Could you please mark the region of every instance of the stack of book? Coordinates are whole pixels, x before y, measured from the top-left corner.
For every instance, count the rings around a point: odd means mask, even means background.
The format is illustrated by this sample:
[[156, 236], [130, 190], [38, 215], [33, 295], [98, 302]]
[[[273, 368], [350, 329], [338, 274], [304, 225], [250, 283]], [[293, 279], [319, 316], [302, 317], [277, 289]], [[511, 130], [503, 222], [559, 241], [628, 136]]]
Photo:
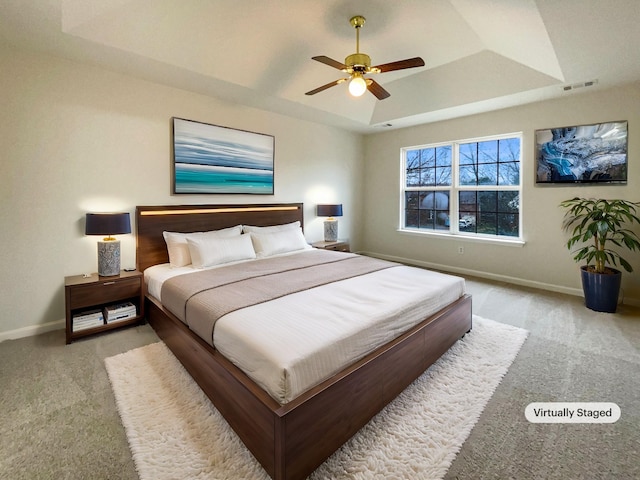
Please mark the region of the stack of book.
[[93, 310], [82, 312], [73, 316], [72, 328], [74, 332], [95, 327], [104, 325], [104, 316], [102, 310], [98, 309], [97, 310]]
[[104, 311], [106, 322], [107, 324], [119, 321], [122, 321], [136, 317], [136, 306], [130, 302], [126, 302], [105, 307], [105, 313]]

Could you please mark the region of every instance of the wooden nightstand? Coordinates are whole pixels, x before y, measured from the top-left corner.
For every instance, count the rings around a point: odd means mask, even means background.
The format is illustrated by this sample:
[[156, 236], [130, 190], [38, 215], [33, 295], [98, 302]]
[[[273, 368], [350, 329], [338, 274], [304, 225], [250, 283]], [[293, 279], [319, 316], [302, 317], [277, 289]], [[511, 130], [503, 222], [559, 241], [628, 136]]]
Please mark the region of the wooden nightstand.
[[350, 252], [350, 246], [348, 241], [342, 240], [338, 240], [340, 241], [333, 242], [319, 241], [312, 244], [314, 248], [337, 251]]
[[[65, 277], [66, 329], [66, 344], [70, 343], [76, 339], [89, 335], [141, 322], [144, 318], [144, 299], [143, 276], [141, 272], [137, 271], [129, 272], [121, 271], [120, 276], [102, 277], [95, 273], [90, 276], [79, 275]], [[135, 306], [136, 312], [135, 316], [116, 320], [111, 319], [110, 323], [104, 322], [100, 325], [97, 313], [91, 314], [91, 312], [103, 311], [105, 307], [108, 307], [129, 302]], [[90, 320], [81, 328], [79, 319], [81, 315]], [[78, 320], [74, 330], [74, 315]]]

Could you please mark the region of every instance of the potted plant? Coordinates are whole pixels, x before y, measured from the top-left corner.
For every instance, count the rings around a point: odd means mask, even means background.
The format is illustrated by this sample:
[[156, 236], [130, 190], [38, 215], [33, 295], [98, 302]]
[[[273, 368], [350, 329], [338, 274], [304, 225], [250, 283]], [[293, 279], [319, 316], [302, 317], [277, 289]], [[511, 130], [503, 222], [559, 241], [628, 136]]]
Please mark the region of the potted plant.
[[581, 274], [586, 306], [592, 310], [613, 313], [616, 309], [621, 280], [621, 272], [613, 267], [619, 264], [628, 272], [634, 271], [631, 264], [621, 256], [619, 252], [608, 248], [612, 245], [633, 251], [640, 250], [640, 239], [637, 234], [628, 228], [635, 222], [640, 223], [640, 219], [635, 213], [640, 206], [640, 202], [631, 202], [623, 200], [588, 199], [575, 197], [575, 198], [561, 202], [560, 206], [567, 209], [563, 223], [563, 229], [571, 234], [566, 246], [570, 251], [578, 242], [585, 245], [573, 252], [575, 262], [586, 261], [587, 265], [581, 266]]

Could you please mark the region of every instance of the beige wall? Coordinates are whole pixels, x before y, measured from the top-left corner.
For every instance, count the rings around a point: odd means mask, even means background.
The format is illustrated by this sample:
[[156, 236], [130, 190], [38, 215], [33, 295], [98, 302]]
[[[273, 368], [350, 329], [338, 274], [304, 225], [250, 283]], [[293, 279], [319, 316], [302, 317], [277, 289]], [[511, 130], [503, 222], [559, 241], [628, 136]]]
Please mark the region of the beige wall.
[[[0, 259], [0, 339], [30, 334], [49, 328], [60, 328], [64, 313], [64, 276], [97, 271], [96, 238], [84, 236], [84, 214], [91, 211], [129, 211], [133, 215], [136, 205], [198, 203], [305, 202], [305, 233], [308, 241], [322, 240], [322, 220], [315, 217], [315, 203], [342, 202], [346, 215], [340, 219], [340, 233], [357, 244], [357, 232], [351, 221], [360, 217], [361, 179], [363, 140], [361, 136], [337, 129], [298, 120], [139, 80], [93, 67], [47, 56], [17, 51], [0, 46], [0, 220], [2, 225]], [[171, 123], [173, 116], [274, 135], [276, 139], [275, 192], [274, 196], [222, 195], [171, 195], [170, 170]], [[121, 237], [123, 267], [135, 264], [135, 235], [125, 235]]]
[[[340, 236], [350, 238], [354, 249], [418, 264], [579, 294], [578, 270], [565, 247], [558, 202], [576, 195], [639, 200], [640, 146], [636, 131], [640, 115], [640, 86], [569, 96], [563, 99], [364, 137], [337, 129], [302, 121], [139, 80], [97, 68], [47, 56], [0, 47], [0, 218], [2, 222], [0, 260], [0, 340], [60, 327], [64, 314], [63, 277], [96, 270], [96, 239], [83, 234], [85, 212], [116, 210], [133, 212], [137, 204], [192, 203], [305, 202], [305, 231], [308, 241], [322, 239], [322, 223], [313, 213], [316, 202], [343, 202], [346, 215], [340, 219]], [[399, 233], [399, 149], [404, 146], [512, 132], [523, 131], [524, 190], [523, 201], [525, 247], [496, 246], [462, 239], [446, 240]], [[174, 116], [269, 134], [276, 136], [276, 194], [272, 196], [170, 195], [170, 118]], [[534, 183], [534, 129], [613, 120], [629, 120], [629, 183], [625, 186], [573, 187], [536, 187]], [[637, 272], [624, 275], [623, 284], [627, 301], [640, 302], [640, 254], [634, 253], [630, 259]], [[123, 265], [135, 264], [135, 236], [121, 236]], [[458, 246], [464, 246], [464, 255], [457, 254]]]
[[[561, 201], [575, 196], [617, 198], [640, 201], [640, 85], [605, 91], [571, 95], [559, 100], [549, 101], [454, 120], [446, 121], [368, 136], [365, 141], [366, 174], [363, 204], [365, 220], [361, 246], [364, 251], [381, 256], [406, 260], [422, 265], [439, 267], [452, 272], [462, 272], [570, 293], [581, 294], [578, 269], [565, 245], [566, 235], [561, 231], [562, 211], [558, 206]], [[400, 147], [506, 133], [523, 132], [522, 158], [523, 162], [523, 196], [522, 200], [524, 247], [516, 247], [474, 242], [462, 238], [444, 239], [397, 232], [399, 221]], [[534, 150], [535, 146], [534, 133], [536, 129], [603, 122], [628, 119], [629, 131], [629, 180], [627, 185], [543, 187], [535, 186]], [[634, 266], [634, 273], [623, 275], [623, 286], [626, 302], [640, 304], [640, 254], [636, 252], [624, 255]], [[464, 254], [458, 254], [458, 246], [464, 246]]]

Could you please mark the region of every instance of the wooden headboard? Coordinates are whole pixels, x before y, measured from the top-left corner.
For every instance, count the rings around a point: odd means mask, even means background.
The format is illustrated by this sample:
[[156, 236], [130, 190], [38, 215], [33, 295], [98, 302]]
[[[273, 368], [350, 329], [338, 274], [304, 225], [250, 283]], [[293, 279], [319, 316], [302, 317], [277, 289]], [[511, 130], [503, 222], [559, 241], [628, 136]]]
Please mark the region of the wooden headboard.
[[184, 205], [136, 206], [136, 227], [137, 231], [136, 266], [141, 271], [153, 265], [168, 262], [168, 254], [162, 231], [182, 232], [184, 233], [214, 230], [234, 226], [240, 224], [262, 226], [275, 225], [299, 221], [303, 227], [303, 203], [284, 203], [282, 204], [239, 204], [217, 205]]

